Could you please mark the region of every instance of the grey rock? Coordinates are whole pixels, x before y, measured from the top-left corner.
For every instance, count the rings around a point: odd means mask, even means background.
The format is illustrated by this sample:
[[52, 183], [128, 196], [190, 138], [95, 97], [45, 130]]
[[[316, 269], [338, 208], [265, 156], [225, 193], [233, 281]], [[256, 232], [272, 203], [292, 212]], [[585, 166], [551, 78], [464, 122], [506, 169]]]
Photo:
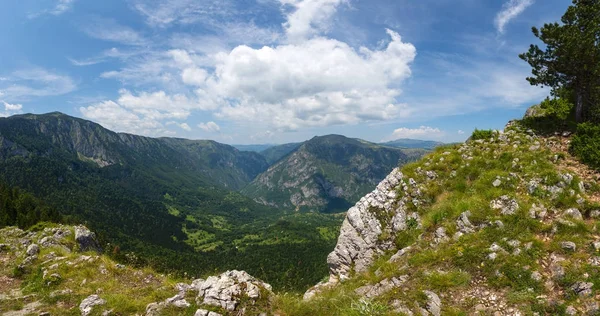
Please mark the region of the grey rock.
[[443, 227], [438, 227], [435, 232], [434, 239], [434, 243], [437, 244], [444, 242], [449, 240], [449, 239], [446, 233], [446, 229]]
[[497, 179], [491, 184], [495, 187], [499, 187], [502, 183], [503, 182], [499, 179]]
[[565, 242], [561, 242], [561, 248], [565, 250], [571, 251], [575, 251], [576, 249], [576, 244], [573, 242], [567, 241], [563, 241]]
[[568, 306], [565, 311], [566, 315], [571, 315], [569, 316], [577, 315], [577, 310], [572, 306]]
[[400, 250], [389, 258], [388, 262], [395, 262], [397, 261], [409, 251], [410, 251], [411, 247], [409, 246], [410, 247], [406, 247]]
[[79, 246], [79, 250], [83, 252], [88, 251], [92, 251], [101, 252], [101, 249], [97, 241], [94, 233], [84, 226], [76, 226], [75, 229], [75, 239]]
[[101, 305], [105, 304], [107, 302], [105, 300], [100, 298], [99, 296], [94, 294], [95, 295], [91, 295], [82, 301], [79, 306], [82, 316], [86, 316], [90, 314], [91, 313], [94, 306]]
[[539, 186], [541, 180], [537, 179], [533, 179], [527, 184], [527, 188], [530, 195], [534, 193], [537, 189]]
[[570, 217], [577, 220], [583, 220], [583, 217], [581, 213], [578, 209], [574, 208], [573, 208], [566, 210], [564, 213], [565, 216]]
[[195, 312], [194, 316], [222, 316], [221, 314], [214, 312], [203, 309], [199, 309]]
[[441, 310], [442, 304], [440, 299], [438, 295], [433, 292], [429, 291], [424, 291], [425, 296], [426, 294], [427, 300], [427, 304], [426, 308], [428, 312], [432, 314], [434, 316], [440, 316], [441, 314]]
[[26, 251], [27, 256], [36, 256], [39, 254], [40, 250], [39, 246], [36, 244], [32, 244], [30, 245], [29, 245]]
[[595, 241], [597, 242], [593, 242], [592, 245], [594, 249], [594, 250], [599, 251], [600, 251], [600, 241]]
[[537, 271], [535, 271], [531, 273], [531, 279], [535, 281], [540, 282], [543, 278], [541, 274]]
[[590, 212], [590, 217], [593, 218], [597, 219], [600, 218], [600, 210], [594, 210]]
[[354, 291], [360, 296], [365, 297], [369, 299], [374, 298], [380, 296], [385, 293], [391, 291], [393, 288], [401, 286], [407, 279], [406, 275], [399, 278], [385, 279], [374, 285], [366, 285], [358, 288]]
[[519, 207], [518, 203], [515, 199], [511, 199], [509, 196], [505, 195], [497, 199], [490, 202], [490, 207], [493, 209], [497, 210], [501, 210], [501, 214], [504, 215], [510, 215], [515, 214]]
[[593, 283], [589, 282], [576, 282], [571, 288], [577, 295], [582, 296], [588, 296], [592, 294], [592, 289], [594, 285]]
[[457, 227], [460, 232], [464, 234], [471, 233], [475, 231], [473, 226], [469, 219], [469, 216], [471, 216], [471, 211], [467, 211], [462, 213], [459, 217], [457, 221]]
[[[403, 177], [402, 173], [396, 168], [379, 184], [375, 190], [362, 198], [353, 207], [349, 209], [341, 228], [340, 234], [334, 251], [328, 255], [327, 259], [330, 271], [330, 279], [333, 283], [340, 279], [348, 279], [352, 269], [356, 272], [363, 272], [373, 263], [375, 255], [393, 248], [392, 240], [380, 241], [379, 237], [384, 231], [384, 225], [392, 233], [396, 230], [401, 230], [406, 227], [403, 221], [406, 217], [404, 204], [400, 203], [394, 210], [392, 206], [396, 199], [389, 200], [388, 194], [395, 191]], [[373, 208], [390, 214], [392, 219], [390, 225], [380, 222], [377, 215], [372, 212]]]
[[156, 316], [160, 315], [162, 310], [165, 308], [165, 304], [164, 302], [158, 303], [154, 302], [147, 305], [145, 315], [148, 316]]
[[199, 286], [197, 301], [199, 303], [216, 306], [220, 307], [229, 311], [235, 310], [240, 303], [240, 299], [246, 297], [251, 301], [255, 301], [261, 297], [261, 289], [271, 294], [272, 289], [270, 285], [263, 282], [251, 276], [244, 271], [232, 270], [234, 271], [228, 271], [218, 276], [211, 276]]
[[537, 206], [536, 204], [533, 204], [531, 208], [529, 213], [530, 217], [535, 219], [539, 219], [544, 220], [547, 215], [547, 209], [542, 205]]
[[566, 174], [561, 174], [560, 176], [565, 183], [569, 185], [571, 184], [574, 178], [573, 175], [572, 175], [568, 173], [564, 173]]
[[398, 300], [394, 300], [391, 304], [391, 306], [394, 310], [394, 312], [398, 313], [403, 315], [412, 316], [414, 315], [412, 311], [405, 305], [404, 305], [402, 301]]

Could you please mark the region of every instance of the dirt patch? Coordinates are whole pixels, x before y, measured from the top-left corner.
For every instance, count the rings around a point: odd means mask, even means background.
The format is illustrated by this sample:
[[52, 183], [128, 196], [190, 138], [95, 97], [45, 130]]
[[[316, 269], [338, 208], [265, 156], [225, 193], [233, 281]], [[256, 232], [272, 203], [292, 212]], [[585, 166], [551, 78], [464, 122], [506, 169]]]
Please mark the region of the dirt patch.
[[8, 276], [4, 275], [0, 276], [0, 294], [8, 295], [12, 290], [19, 289], [21, 284], [20, 280], [8, 277]]

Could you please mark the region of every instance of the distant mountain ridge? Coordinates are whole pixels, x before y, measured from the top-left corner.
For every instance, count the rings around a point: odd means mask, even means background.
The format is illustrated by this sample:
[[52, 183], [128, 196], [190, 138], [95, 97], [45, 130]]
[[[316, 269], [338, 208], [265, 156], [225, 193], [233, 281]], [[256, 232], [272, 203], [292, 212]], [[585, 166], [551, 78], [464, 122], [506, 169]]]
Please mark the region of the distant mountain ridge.
[[404, 139], [399, 139], [391, 141], [379, 143], [381, 145], [400, 148], [414, 148], [433, 149], [440, 146], [444, 145], [444, 143], [436, 141], [422, 140], [403, 138]]
[[328, 135], [314, 138], [301, 144], [278, 161], [241, 191], [261, 203], [282, 208], [293, 208], [297, 210], [305, 210], [329, 212], [335, 212], [344, 211], [382, 179], [394, 168], [409, 161], [421, 156], [425, 151], [420, 154], [410, 153], [410, 157], [403, 149], [384, 146], [358, 139], [349, 138], [339, 135]]

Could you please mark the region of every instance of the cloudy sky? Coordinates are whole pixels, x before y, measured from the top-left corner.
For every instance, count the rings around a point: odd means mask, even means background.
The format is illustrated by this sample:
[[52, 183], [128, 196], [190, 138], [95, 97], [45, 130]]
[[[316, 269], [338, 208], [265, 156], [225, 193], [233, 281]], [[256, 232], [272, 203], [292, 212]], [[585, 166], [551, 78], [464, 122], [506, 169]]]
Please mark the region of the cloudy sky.
[[375, 141], [408, 138], [463, 141], [474, 128], [502, 128], [509, 119], [521, 117], [527, 107], [542, 100], [549, 91], [528, 85], [525, 78], [531, 70], [516, 56], [536, 42], [530, 28], [559, 20], [571, 0], [162, 0], [10, 0], [0, 2], [0, 116], [57, 111], [95, 121], [112, 130], [152, 136], [172, 136], [239, 144], [291, 142], [333, 133]]

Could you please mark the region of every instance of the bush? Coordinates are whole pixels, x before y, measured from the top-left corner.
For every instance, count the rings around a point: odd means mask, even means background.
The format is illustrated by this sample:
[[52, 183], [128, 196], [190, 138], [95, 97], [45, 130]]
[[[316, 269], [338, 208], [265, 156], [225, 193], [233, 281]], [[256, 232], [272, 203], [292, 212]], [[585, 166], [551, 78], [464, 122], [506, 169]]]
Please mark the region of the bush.
[[578, 125], [576, 133], [572, 140], [570, 148], [570, 152], [584, 163], [595, 169], [600, 170], [600, 126], [592, 123], [584, 123]]
[[483, 130], [475, 129], [471, 137], [471, 140], [476, 140], [483, 139], [487, 140], [493, 137], [493, 131], [491, 130]]
[[560, 121], [566, 121], [571, 115], [573, 113], [574, 105], [566, 99], [562, 98], [558, 98], [552, 99], [546, 98], [539, 106], [544, 110], [547, 116], [552, 117]]

